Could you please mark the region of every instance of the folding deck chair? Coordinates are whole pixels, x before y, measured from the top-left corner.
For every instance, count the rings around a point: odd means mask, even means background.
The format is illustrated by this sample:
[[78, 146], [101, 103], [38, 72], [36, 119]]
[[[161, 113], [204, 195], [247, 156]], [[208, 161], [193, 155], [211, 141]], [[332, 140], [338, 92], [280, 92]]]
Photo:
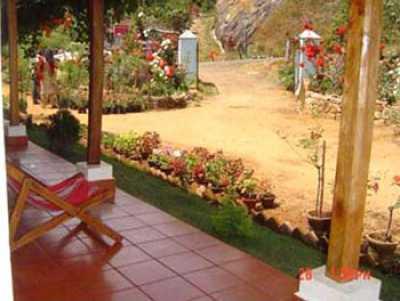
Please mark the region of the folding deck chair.
[[[11, 250], [14, 251], [27, 244], [35, 240], [61, 224], [72, 218], [79, 218], [83, 224], [88, 226], [100, 234], [106, 235], [118, 243], [122, 241], [122, 236], [107, 226], [99, 219], [89, 214], [87, 210], [96, 206], [112, 198], [113, 196], [113, 191], [100, 188], [95, 185], [88, 182], [83, 175], [79, 173], [57, 184], [49, 186], [36, 179], [19, 168], [11, 162], [7, 162], [7, 181], [10, 188], [17, 193], [16, 203], [10, 219], [10, 238]], [[23, 212], [27, 204], [44, 210], [60, 212], [60, 214], [30, 230], [19, 238], [16, 238], [17, 229], [20, 223]]]

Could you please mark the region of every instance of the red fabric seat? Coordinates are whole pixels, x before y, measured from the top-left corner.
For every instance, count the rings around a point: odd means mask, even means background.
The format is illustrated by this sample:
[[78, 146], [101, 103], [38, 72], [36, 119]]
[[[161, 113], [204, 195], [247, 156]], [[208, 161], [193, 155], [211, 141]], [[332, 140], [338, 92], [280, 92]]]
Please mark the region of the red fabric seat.
[[[88, 182], [81, 173], [75, 175], [54, 185], [44, 185], [47, 189], [55, 194], [66, 202], [77, 207], [83, 203], [100, 192], [100, 189], [96, 186]], [[45, 200], [44, 198], [30, 191], [30, 193], [27, 200], [32, 206], [47, 210], [60, 211], [61, 209]], [[22, 184], [17, 181], [9, 176], [8, 179], [8, 185], [14, 192], [18, 193], [22, 189]]]

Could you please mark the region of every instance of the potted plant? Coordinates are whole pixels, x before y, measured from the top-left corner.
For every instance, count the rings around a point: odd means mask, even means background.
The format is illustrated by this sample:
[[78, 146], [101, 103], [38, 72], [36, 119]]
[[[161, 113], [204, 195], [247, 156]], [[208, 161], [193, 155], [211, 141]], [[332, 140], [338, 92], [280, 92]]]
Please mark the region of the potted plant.
[[380, 258], [384, 259], [392, 257], [397, 247], [399, 242], [393, 240], [392, 235], [393, 214], [395, 210], [400, 208], [400, 196], [396, 203], [388, 208], [389, 212], [389, 216], [388, 223], [386, 231], [378, 231], [367, 235], [367, 239], [369, 246], [377, 252]]
[[237, 191], [240, 196], [240, 200], [251, 210], [256, 208], [259, 203], [260, 205], [260, 201], [257, 197], [257, 193], [256, 192], [258, 185], [258, 181], [251, 175], [253, 175], [253, 171], [245, 171], [242, 178], [237, 185]]
[[229, 178], [226, 172], [227, 161], [221, 153], [216, 153], [214, 157], [209, 160], [208, 161], [205, 166], [205, 176], [208, 183], [211, 189], [215, 193], [220, 193], [230, 184]]
[[265, 181], [262, 181], [256, 190], [257, 195], [257, 199], [262, 203], [264, 209], [268, 209], [277, 207], [276, 206], [275, 201], [276, 197], [273, 193], [269, 192], [271, 191], [270, 185]]
[[315, 205], [315, 209], [308, 212], [307, 215], [307, 219], [310, 226], [319, 237], [325, 235], [323, 234], [329, 235], [331, 223], [331, 211], [323, 211], [324, 199], [325, 177], [326, 148], [326, 141], [323, 141], [322, 146], [322, 151], [321, 160], [319, 160], [319, 146], [315, 155], [312, 160], [314, 165], [318, 172], [318, 181], [316, 201]]
[[145, 132], [138, 140], [136, 146], [136, 151], [140, 156], [142, 160], [147, 160], [147, 159], [153, 152], [153, 150], [159, 147], [161, 143], [160, 137], [158, 133], [154, 132]]

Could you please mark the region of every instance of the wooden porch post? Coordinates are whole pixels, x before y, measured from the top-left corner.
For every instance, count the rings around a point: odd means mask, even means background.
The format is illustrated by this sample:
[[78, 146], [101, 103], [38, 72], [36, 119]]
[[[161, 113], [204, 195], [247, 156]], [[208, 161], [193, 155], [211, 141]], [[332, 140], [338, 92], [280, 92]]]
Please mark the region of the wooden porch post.
[[102, 114], [103, 93], [104, 77], [104, 58], [103, 54], [104, 46], [104, 0], [89, 0], [90, 37], [90, 73], [89, 96], [89, 111], [88, 134], [88, 141], [87, 164], [100, 164], [101, 148]]
[[355, 272], [359, 266], [360, 245], [362, 240], [363, 221], [372, 141], [374, 113], [377, 96], [377, 76], [382, 25], [383, 0], [352, 0], [351, 4], [346, 59], [346, 66], [343, 101], [343, 114], [341, 124], [333, 208], [333, 214], [327, 265], [327, 276], [339, 282], [346, 282], [355, 278]]
[[10, 85], [10, 93], [9, 97], [10, 107], [9, 117], [10, 121], [10, 125], [14, 126], [19, 124], [19, 116], [18, 83], [18, 54], [17, 41], [18, 37], [17, 26], [17, 15], [16, 0], [7, 0], [7, 17], [8, 33], [9, 55], [9, 63]]

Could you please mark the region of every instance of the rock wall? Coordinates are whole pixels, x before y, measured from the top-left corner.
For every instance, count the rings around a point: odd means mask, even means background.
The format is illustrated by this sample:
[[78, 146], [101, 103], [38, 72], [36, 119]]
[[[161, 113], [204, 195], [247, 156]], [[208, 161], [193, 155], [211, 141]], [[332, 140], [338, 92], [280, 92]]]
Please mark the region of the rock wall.
[[263, 21], [270, 15], [273, 10], [281, 4], [282, 0], [217, 0], [217, 13], [216, 36], [224, 45], [231, 38], [236, 45], [246, 45]]

